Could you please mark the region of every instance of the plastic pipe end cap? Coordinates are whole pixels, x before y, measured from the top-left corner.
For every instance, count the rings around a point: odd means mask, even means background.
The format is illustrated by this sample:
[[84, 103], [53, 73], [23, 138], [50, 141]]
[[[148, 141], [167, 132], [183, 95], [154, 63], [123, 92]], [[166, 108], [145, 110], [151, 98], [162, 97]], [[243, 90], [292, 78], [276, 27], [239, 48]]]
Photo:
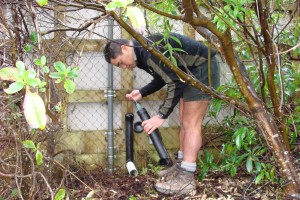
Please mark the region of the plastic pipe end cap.
[[135, 132], [138, 133], [144, 132], [142, 131], [144, 130], [141, 124], [143, 123], [140, 121], [139, 121], [134, 123], [134, 127], [133, 127]]

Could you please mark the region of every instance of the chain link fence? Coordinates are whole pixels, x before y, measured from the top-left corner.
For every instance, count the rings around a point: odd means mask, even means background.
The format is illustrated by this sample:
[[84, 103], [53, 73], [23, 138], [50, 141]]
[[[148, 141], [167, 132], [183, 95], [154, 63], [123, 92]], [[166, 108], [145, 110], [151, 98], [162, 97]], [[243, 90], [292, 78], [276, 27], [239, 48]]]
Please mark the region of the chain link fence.
[[[26, 23], [21, 26], [24, 30], [24, 34], [30, 39], [30, 32], [37, 31], [43, 34], [42, 48], [47, 58], [47, 63], [50, 67], [55, 61], [61, 61], [72, 67], [79, 66], [79, 77], [75, 79], [76, 89], [73, 94], [65, 95], [62, 85], [53, 83], [48, 87], [55, 90], [51, 94], [50, 108], [56, 105], [62, 105], [62, 119], [63, 129], [55, 136], [53, 150], [56, 159], [67, 164], [84, 166], [87, 170], [93, 170], [99, 167], [107, 168], [113, 167], [112, 171], [125, 166], [125, 113], [134, 113], [134, 122], [140, 121], [133, 103], [125, 100], [125, 94], [134, 89], [139, 89], [151, 80], [150, 76], [141, 70], [135, 69], [131, 71], [114, 68], [111, 76], [109, 72], [110, 66], [106, 63], [103, 55], [103, 48], [108, 38], [128, 38], [127, 33], [118, 25], [110, 23], [108, 18], [101, 15], [96, 11], [84, 9], [76, 10], [55, 5], [52, 10], [48, 10], [36, 8], [36, 21], [26, 10], [22, 10]], [[141, 134], [134, 134], [134, 155], [137, 167], [144, 167], [151, 163], [158, 163], [159, 157], [145, 132]], [[164, 143], [169, 153], [173, 158], [173, 153], [179, 149], [179, 137], [178, 106], [173, 112], [160, 129]], [[165, 87], [160, 91], [147, 97], [140, 102], [148, 111], [150, 116], [156, 115], [159, 107], [163, 100], [165, 92]], [[113, 166], [108, 166], [108, 140], [110, 123], [112, 125], [113, 149]], [[34, 65], [34, 57], [32, 53], [23, 53], [24, 57], [17, 58], [25, 61], [27, 67]], [[174, 22], [174, 32], [185, 34], [190, 31], [182, 24]], [[6, 11], [7, 19], [13, 20], [13, 12], [7, 7]], [[108, 89], [113, 91], [113, 102], [108, 103]], [[110, 112], [112, 112], [112, 119], [108, 118]], [[196, 39], [200, 39], [200, 35], [195, 35]], [[68, 102], [63, 105], [63, 101]]]

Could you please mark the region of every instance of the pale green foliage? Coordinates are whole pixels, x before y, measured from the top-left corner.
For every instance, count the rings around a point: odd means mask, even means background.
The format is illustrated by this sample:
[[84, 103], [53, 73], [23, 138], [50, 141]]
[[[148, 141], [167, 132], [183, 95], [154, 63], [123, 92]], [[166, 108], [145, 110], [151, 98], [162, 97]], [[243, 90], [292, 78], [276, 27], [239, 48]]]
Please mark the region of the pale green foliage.
[[40, 79], [36, 77], [37, 75], [35, 71], [33, 70], [26, 70], [25, 67], [24, 63], [22, 61], [18, 61], [16, 62], [17, 72], [14, 68], [10, 67], [2, 68], [0, 71], [0, 78], [4, 80], [10, 80], [15, 81], [14, 83], [10, 84], [9, 88], [3, 90], [9, 94], [13, 94], [19, 91], [25, 87], [26, 85], [32, 87], [37, 88], [42, 87], [46, 85], [45, 81], [41, 81]]
[[70, 94], [74, 92], [75, 88], [75, 83], [71, 80], [78, 77], [78, 75], [79, 67], [77, 67], [73, 68], [69, 66], [67, 68], [65, 64], [59, 61], [54, 63], [54, 67], [56, 70], [56, 72], [52, 72], [49, 76], [54, 79], [56, 79], [56, 83], [64, 82], [64, 87], [66, 91], [66, 92]]
[[40, 6], [44, 6], [48, 4], [48, 0], [36, 0], [37, 4]]
[[228, 28], [230, 27], [237, 28], [237, 21], [241, 22], [245, 21], [244, 16], [251, 18], [255, 17], [255, 15], [252, 15], [250, 10], [246, 7], [250, 5], [255, 1], [251, 0], [239, 0], [235, 1], [229, 0], [225, 0], [223, 1], [225, 5], [225, 6], [221, 8], [217, 7], [214, 8], [218, 11], [218, 15], [215, 15], [213, 22], [217, 24], [216, 25], [219, 30], [224, 31]]
[[[34, 61], [37, 66], [37, 70], [36, 71], [32, 69], [28, 70], [26, 69], [25, 64], [21, 61], [16, 61], [16, 68], [12, 67], [5, 67], [0, 70], [0, 78], [4, 80], [14, 81], [9, 87], [3, 90], [8, 94], [13, 94], [21, 90], [26, 86], [26, 90], [23, 107], [25, 117], [31, 128], [40, 128], [42, 131], [45, 127], [46, 123], [46, 112], [44, 102], [37, 92], [31, 92], [29, 88], [34, 88], [39, 90], [41, 92], [45, 92], [46, 88], [45, 87], [47, 83], [39, 78], [40, 68], [45, 74], [49, 73], [49, 69], [46, 65], [47, 60], [45, 56], [43, 56], [39, 59], [35, 59]], [[54, 63], [54, 68], [58, 71], [54, 72], [51, 72], [49, 76], [52, 78], [56, 79], [56, 83], [64, 81], [64, 87], [67, 93], [73, 93], [75, 89], [75, 83], [71, 80], [79, 76], [78, 75], [79, 67], [72, 68], [70, 67], [66, 67], [64, 63], [60, 62]]]
[[26, 44], [24, 48], [25, 52], [32, 52], [34, 48], [34, 45], [36, 45], [38, 40], [38, 36], [37, 32], [31, 32], [30, 35], [30, 41]]
[[31, 149], [31, 151], [36, 153], [35, 156], [37, 165], [39, 165], [43, 164], [43, 156], [40, 150], [39, 151], [40, 147], [40, 143], [39, 142], [36, 146], [32, 140], [26, 140], [22, 142], [24, 147], [30, 149]]
[[143, 34], [145, 31], [146, 23], [145, 21], [143, 12], [138, 7], [128, 6], [126, 9], [126, 14], [127, 16], [130, 20], [133, 27], [138, 33]]
[[30, 89], [27, 89], [26, 92], [23, 105], [24, 113], [26, 119], [31, 128], [38, 128], [42, 130], [45, 128], [47, 120], [46, 115], [46, 111], [45, 107], [44, 102], [37, 92], [31, 92]]
[[112, 0], [111, 2], [107, 4], [106, 9], [106, 10], [111, 11], [116, 9], [117, 8], [124, 8], [133, 3], [135, 1], [133, 0]]
[[[150, 30], [154, 30], [156, 32], [160, 32], [167, 33], [173, 30], [175, 21], [168, 18], [164, 16], [159, 15], [150, 11], [148, 12], [147, 13], [147, 17], [148, 21], [147, 22]], [[151, 5], [157, 9], [160, 10], [164, 11], [163, 12], [175, 15], [180, 15], [180, 14], [178, 10], [178, 6], [177, 2], [171, 0], [167, 0], [165, 1], [155, 1], [151, 2]]]
[[59, 189], [54, 198], [54, 200], [60, 200], [64, 199], [66, 194], [66, 190], [61, 188], [62, 189]]
[[118, 8], [125, 8], [125, 11], [122, 17], [125, 21], [127, 17], [128, 19], [129, 17], [132, 26], [138, 33], [143, 34], [144, 34], [146, 25], [146, 21], [145, 20], [144, 15], [141, 9], [135, 6], [128, 6], [133, 3], [133, 0], [114, 0], [106, 5], [106, 10], [110, 11], [114, 10]]

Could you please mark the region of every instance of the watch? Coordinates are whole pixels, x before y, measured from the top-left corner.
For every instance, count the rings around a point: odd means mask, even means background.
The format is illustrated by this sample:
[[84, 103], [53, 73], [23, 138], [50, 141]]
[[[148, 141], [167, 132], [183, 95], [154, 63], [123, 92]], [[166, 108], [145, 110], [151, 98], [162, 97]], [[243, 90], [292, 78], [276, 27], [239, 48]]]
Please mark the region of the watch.
[[166, 119], [164, 115], [160, 113], [158, 113], [158, 117], [161, 119]]

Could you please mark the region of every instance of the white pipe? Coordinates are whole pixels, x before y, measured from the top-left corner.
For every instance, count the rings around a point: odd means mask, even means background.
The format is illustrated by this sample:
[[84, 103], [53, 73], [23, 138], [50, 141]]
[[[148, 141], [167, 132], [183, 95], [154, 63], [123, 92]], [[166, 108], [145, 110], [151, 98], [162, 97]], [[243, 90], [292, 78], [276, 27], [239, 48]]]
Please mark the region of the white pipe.
[[133, 162], [131, 161], [130, 161], [126, 163], [126, 167], [128, 171], [131, 176], [137, 176], [138, 174], [138, 172]]

